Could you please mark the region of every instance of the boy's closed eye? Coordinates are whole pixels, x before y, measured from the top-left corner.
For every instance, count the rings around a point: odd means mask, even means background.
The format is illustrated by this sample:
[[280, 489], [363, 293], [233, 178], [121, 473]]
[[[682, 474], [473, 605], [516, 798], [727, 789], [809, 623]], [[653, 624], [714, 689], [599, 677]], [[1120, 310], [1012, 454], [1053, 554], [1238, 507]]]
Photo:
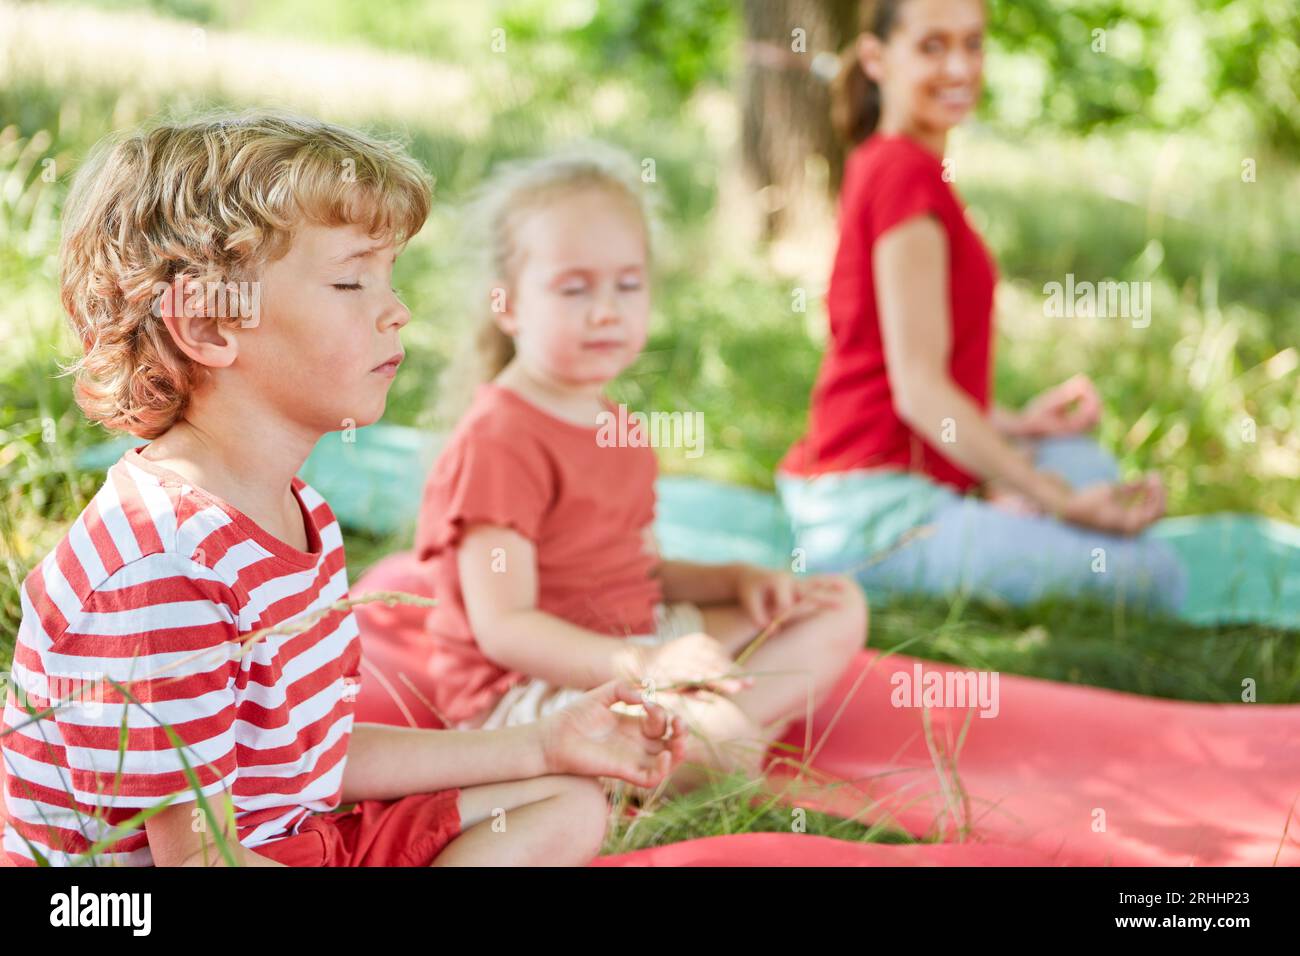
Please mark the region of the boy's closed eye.
[[[380, 256], [386, 247], [382, 246], [374, 246], [355, 250], [331, 262], [335, 268], [342, 267], [350, 263], [356, 263], [364, 267], [356, 273], [362, 278], [374, 274], [383, 274], [375, 270], [382, 269], [387, 280], [398, 257], [399, 251], [391, 248], [391, 254], [385, 258]], [[331, 287], [340, 291], [359, 291], [366, 287], [359, 278], [354, 280], [330, 283]], [[392, 292], [397, 293], [397, 289], [393, 287]]]
[[[358, 291], [364, 287], [359, 283], [334, 283], [331, 288], [344, 291]], [[390, 291], [399, 296], [402, 294], [397, 287], [390, 287]]]

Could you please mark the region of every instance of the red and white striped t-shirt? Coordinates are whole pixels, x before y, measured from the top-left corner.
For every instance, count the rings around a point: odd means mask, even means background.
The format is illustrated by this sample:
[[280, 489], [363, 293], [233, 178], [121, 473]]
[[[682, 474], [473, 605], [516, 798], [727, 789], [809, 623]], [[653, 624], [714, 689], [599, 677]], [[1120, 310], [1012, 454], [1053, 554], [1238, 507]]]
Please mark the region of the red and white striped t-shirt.
[[[346, 599], [348, 587], [340, 528], [326, 502], [298, 478], [292, 484], [304, 514], [309, 551], [299, 551], [267, 533], [239, 511], [130, 450], [110, 469], [105, 483], [57, 546], [23, 583], [21, 621], [4, 715], [3, 755], [7, 780], [4, 849], [14, 863], [32, 865], [34, 849], [56, 866], [83, 862], [86, 851], [126, 820], [173, 794], [178, 804], [197, 800], [185, 769], [189, 765], [205, 796], [231, 791], [241, 844], [251, 849], [294, 833], [307, 816], [337, 808], [360, 671], [358, 628], [351, 612], [331, 612], [301, 634], [265, 637], [245, 646], [241, 637]], [[96, 863], [152, 864], [145, 828], [140, 824], [100, 850]], [[161, 727], [165, 722], [185, 745], [178, 750]], [[66, 702], [51, 715], [32, 720], [53, 702]], [[107, 683], [108, 678], [126, 687], [126, 698]]]

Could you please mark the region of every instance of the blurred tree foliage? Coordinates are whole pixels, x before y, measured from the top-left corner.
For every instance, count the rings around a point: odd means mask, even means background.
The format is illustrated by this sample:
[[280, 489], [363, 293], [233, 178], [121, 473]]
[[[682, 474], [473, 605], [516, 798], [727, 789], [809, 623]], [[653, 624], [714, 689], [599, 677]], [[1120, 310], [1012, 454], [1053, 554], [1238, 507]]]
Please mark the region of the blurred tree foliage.
[[[1300, 146], [1300, 3], [1283, 0], [992, 0], [990, 31], [993, 113], [1012, 126], [1043, 122], [1071, 131], [1084, 131], [1101, 124], [1134, 122], [1157, 127], [1187, 126], [1231, 114], [1252, 118], [1256, 135], [1281, 150]], [[998, 53], [1023, 67], [999, 72]], [[1223, 131], [1240, 134], [1251, 132], [1239, 127]], [[998, 108], [1019, 99], [1019, 108]]]
[[[989, 119], [1008, 130], [1050, 127], [1080, 133], [1101, 125], [1127, 124], [1170, 129], [1206, 121], [1214, 132], [1256, 137], [1282, 150], [1300, 148], [1300, 4], [1295, 0], [990, 0]], [[743, 0], [389, 0], [381, 5], [340, 0], [92, 0], [94, 5], [112, 9], [144, 9], [213, 26], [370, 45], [470, 64], [488, 30], [502, 26], [513, 43], [539, 50], [565, 49], [564, 55], [537, 64], [563, 68], [578, 89], [611, 77], [680, 102], [702, 84], [726, 84], [738, 77]], [[813, 0], [838, 9], [841, 0]], [[755, 0], [780, 7], [787, 0]]]
[[[1134, 123], [1171, 129], [1218, 117], [1253, 119], [1253, 132], [1237, 124], [1229, 132], [1240, 135], [1252, 132], [1281, 150], [1300, 147], [1300, 4], [1293, 0], [990, 0], [990, 119], [1011, 130], [1044, 125], [1081, 133], [1100, 125]], [[731, 51], [720, 40], [738, 37], [741, 0], [605, 0], [585, 26], [573, 32], [590, 72], [597, 75], [633, 70], [683, 96], [702, 82], [726, 79]], [[786, 0], [756, 0], [777, 6]]]
[[732, 48], [737, 29], [735, 4], [730, 0], [678, 0], [664, 3], [659, 0], [605, 0], [587, 25], [574, 32], [573, 40], [583, 48], [595, 71], [633, 71], [682, 98], [701, 84], [725, 82], [730, 71]]

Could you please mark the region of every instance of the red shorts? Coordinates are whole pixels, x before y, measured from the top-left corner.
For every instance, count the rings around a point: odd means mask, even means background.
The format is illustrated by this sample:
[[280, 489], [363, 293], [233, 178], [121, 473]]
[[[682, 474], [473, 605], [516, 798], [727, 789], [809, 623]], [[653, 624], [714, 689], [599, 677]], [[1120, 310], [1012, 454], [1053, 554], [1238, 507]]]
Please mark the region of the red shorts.
[[427, 867], [462, 830], [458, 804], [459, 788], [429, 793], [412, 795], [396, 800], [363, 800], [347, 811], [313, 814], [302, 823], [297, 834], [253, 848], [254, 852], [290, 866], [325, 867]]

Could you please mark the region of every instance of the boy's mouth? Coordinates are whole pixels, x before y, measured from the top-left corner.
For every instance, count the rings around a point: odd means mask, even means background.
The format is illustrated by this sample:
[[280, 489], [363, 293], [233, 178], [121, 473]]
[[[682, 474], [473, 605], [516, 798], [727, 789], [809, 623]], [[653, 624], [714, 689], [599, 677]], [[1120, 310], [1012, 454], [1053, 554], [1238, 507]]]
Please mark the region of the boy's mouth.
[[382, 363], [371, 370], [372, 372], [391, 377], [395, 375], [398, 367], [404, 359], [404, 353], [399, 352], [389, 358]]
[[582, 349], [588, 350], [604, 352], [621, 350], [625, 344], [623, 341], [604, 340], [582, 343]]

